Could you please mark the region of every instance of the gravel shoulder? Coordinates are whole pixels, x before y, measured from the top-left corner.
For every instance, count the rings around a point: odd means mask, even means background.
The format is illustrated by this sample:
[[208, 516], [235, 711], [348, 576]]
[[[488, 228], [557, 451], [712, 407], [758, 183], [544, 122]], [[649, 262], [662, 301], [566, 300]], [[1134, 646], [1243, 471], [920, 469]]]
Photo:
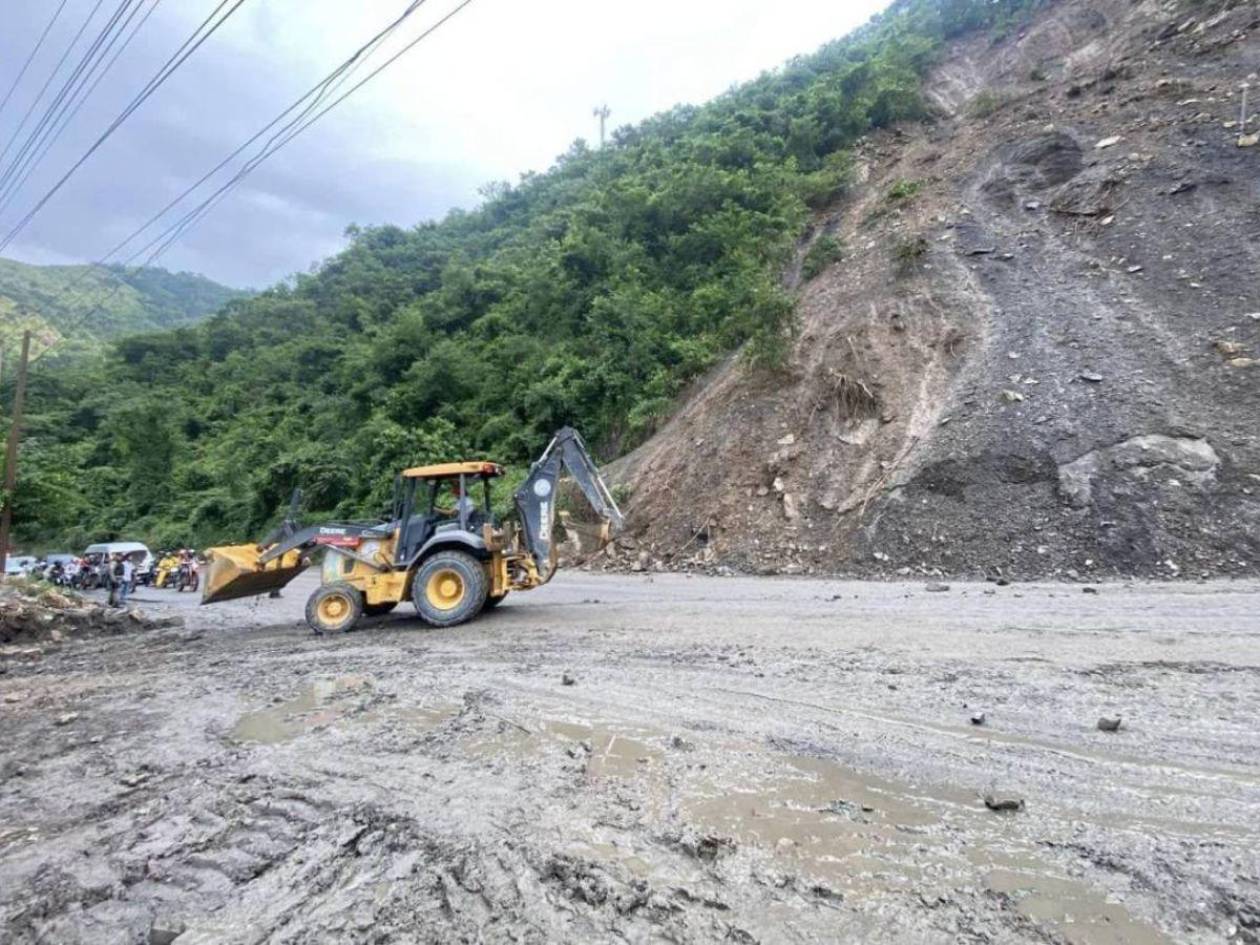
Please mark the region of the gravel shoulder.
[[[313, 577], [295, 582], [282, 598], [198, 608], [192, 599], [146, 589], [137, 603], [152, 616], [183, 616], [186, 626], [0, 651], [0, 917], [6, 941], [76, 943], [779, 941], [1260, 943], [1260, 583], [1052, 585], [925, 584], [570, 574], [455, 631], [424, 630], [405, 608], [348, 636], [313, 638], [299, 620]], [[990, 811], [984, 800], [1020, 802], [1022, 810]], [[1099, 731], [1102, 717], [1122, 719], [1117, 733]]]

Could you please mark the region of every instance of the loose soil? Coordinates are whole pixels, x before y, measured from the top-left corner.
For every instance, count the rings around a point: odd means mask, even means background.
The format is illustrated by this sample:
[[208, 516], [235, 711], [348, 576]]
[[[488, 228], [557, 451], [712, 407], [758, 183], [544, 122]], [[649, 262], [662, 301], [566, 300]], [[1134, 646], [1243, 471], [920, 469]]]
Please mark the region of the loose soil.
[[[930, 120], [874, 133], [857, 148], [855, 181], [845, 198], [817, 216], [799, 254], [825, 233], [844, 244], [843, 257], [812, 281], [786, 274], [799, 296], [797, 338], [780, 372], [754, 371], [739, 357], [713, 372], [654, 438], [612, 466], [630, 517], [630, 536], [603, 559], [609, 569], [731, 568], [742, 572], [1036, 577], [1257, 575], [1260, 571], [1260, 274], [1260, 143], [1242, 133], [1240, 85], [1260, 71], [1260, 15], [1255, 4], [1064, 0], [1043, 6], [1031, 23], [1000, 38], [973, 34], [951, 46], [926, 84], [936, 112]], [[1260, 97], [1252, 89], [1245, 130], [1260, 132]]]
[[[1260, 943], [1260, 583], [1089, 586], [827, 582], [823, 580], [568, 574], [458, 630], [428, 631], [402, 610], [346, 636], [313, 638], [299, 620], [314, 578], [305, 575], [279, 599], [201, 607], [162, 591], [142, 590], [140, 606], [157, 617], [186, 617], [186, 627], [44, 643], [0, 663], [0, 938], [10, 943], [629, 942]], [[1098, 729], [1102, 717], [1122, 719], [1116, 733]]]

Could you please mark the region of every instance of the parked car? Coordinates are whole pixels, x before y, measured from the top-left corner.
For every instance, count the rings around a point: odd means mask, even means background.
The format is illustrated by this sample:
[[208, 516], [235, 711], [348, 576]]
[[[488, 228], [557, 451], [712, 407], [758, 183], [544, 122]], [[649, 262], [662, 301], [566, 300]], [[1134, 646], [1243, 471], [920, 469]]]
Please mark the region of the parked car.
[[13, 555], [7, 556], [5, 567], [5, 574], [11, 576], [24, 575], [30, 572], [37, 562], [37, 558], [33, 556]]

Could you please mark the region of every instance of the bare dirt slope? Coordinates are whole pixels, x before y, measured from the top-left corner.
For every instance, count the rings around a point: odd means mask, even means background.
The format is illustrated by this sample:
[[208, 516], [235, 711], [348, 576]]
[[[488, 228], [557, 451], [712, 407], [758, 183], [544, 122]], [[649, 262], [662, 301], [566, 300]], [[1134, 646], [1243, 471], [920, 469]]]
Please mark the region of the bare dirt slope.
[[750, 571], [985, 574], [1016, 576], [1255, 573], [1260, 566], [1260, 147], [1239, 147], [1240, 84], [1260, 68], [1260, 10], [1254, 5], [1065, 0], [1053, 4], [1026, 30], [1000, 41], [977, 36], [951, 49], [929, 84], [937, 119], [870, 137], [860, 148], [857, 181], [846, 200], [818, 219], [814, 234], [831, 233], [845, 244], [844, 258], [801, 289], [799, 336], [784, 373], [766, 377], [734, 359], [698, 391], [660, 434], [613, 468], [630, 493], [632, 535], [606, 561], [613, 567], [731, 566]]
[[[278, 602], [241, 602], [197, 609], [189, 599], [147, 590], [141, 605], [154, 616], [186, 616], [187, 627], [0, 650], [0, 940], [13, 945], [245, 945], [255, 943], [605, 942], [1074, 943], [1081, 945], [1260, 944], [1260, 632], [1256, 583], [1080, 588], [961, 585], [940, 592], [905, 583], [568, 575], [456, 631], [426, 631], [401, 612], [347, 636], [314, 639], [297, 622], [313, 579], [303, 578]], [[984, 795], [1019, 806], [1014, 812], [987, 810]], [[1119, 732], [1099, 731], [1098, 718], [1121, 718]]]

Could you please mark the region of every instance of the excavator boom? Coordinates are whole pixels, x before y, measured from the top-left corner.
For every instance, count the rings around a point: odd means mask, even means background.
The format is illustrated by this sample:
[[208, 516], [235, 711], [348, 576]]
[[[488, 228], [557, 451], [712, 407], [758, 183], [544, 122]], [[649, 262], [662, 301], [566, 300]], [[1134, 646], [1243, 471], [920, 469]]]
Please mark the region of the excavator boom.
[[553, 575], [556, 563], [554, 532], [558, 481], [563, 471], [569, 473], [602, 523], [599, 536], [601, 543], [605, 543], [623, 526], [623, 517], [579, 433], [566, 426], [556, 434], [544, 452], [531, 468], [529, 474], [514, 496], [525, 550], [531, 555], [544, 584]]

